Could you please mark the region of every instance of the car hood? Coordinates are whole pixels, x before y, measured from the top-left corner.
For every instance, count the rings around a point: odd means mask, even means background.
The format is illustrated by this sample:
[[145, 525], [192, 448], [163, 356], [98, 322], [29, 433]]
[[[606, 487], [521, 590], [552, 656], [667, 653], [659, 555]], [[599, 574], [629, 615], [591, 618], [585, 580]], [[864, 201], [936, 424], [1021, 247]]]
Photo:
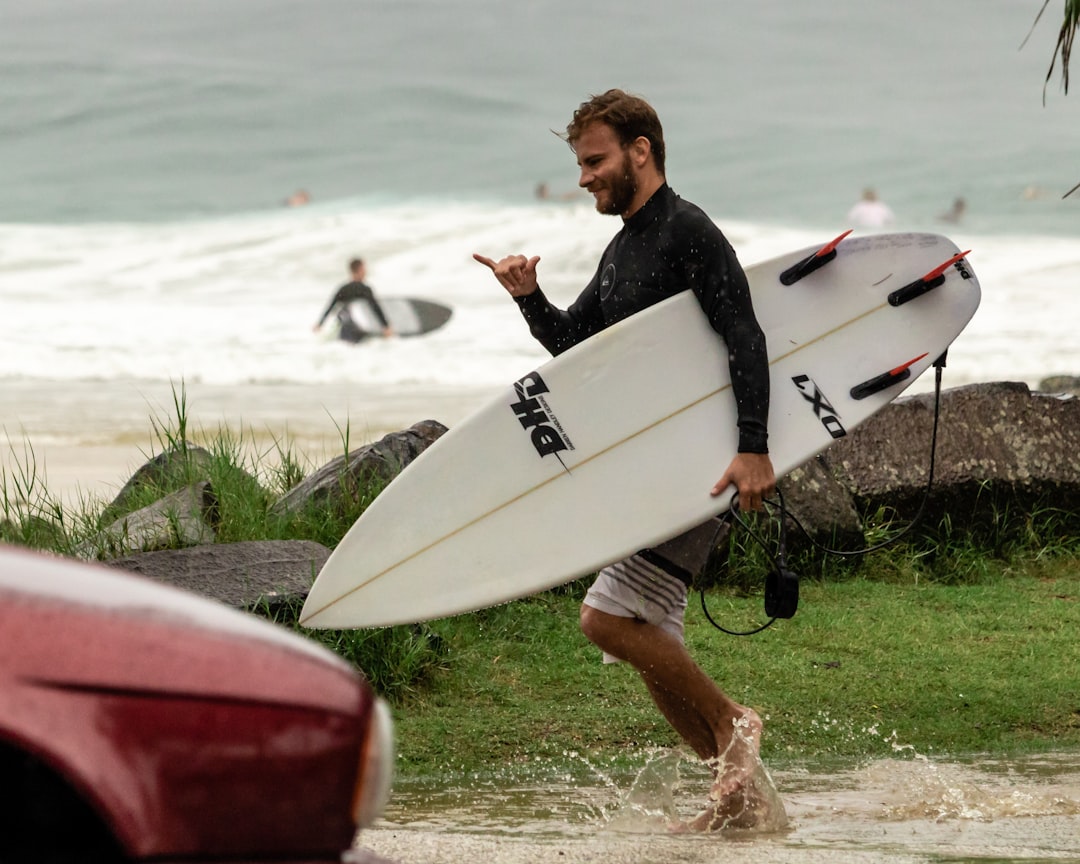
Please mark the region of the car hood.
[[140, 577], [98, 566], [0, 545], [0, 671], [54, 686], [162, 693], [182, 696], [277, 703], [353, 713], [358, 710], [360, 697], [356, 672], [332, 652], [283, 628], [208, 599]]

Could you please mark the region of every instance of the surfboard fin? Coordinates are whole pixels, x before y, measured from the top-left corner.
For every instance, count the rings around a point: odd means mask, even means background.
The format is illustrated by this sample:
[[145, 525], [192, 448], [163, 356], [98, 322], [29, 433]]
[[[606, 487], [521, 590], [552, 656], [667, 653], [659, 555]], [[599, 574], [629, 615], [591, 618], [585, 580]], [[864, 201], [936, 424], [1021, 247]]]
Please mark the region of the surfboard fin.
[[897, 307], [926, 293], [944, 283], [945, 279], [944, 273], [950, 267], [965, 258], [971, 250], [957, 254], [919, 279], [889, 294], [888, 301], [892, 306]]
[[851, 399], [860, 400], [883, 390], [909, 378], [911, 374], [910, 367], [928, 354], [924, 353], [906, 363], [854, 386], [850, 391]]
[[836, 257], [836, 246], [854, 230], [849, 229], [806, 258], [781, 273], [780, 282], [788, 287], [828, 263]]

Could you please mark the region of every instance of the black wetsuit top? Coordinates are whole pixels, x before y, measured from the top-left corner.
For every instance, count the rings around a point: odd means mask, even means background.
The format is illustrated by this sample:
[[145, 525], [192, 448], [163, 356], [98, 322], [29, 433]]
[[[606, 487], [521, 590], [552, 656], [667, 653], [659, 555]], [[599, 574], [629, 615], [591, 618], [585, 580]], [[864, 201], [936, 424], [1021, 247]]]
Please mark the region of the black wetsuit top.
[[678, 197], [665, 183], [624, 225], [605, 250], [594, 277], [567, 311], [557, 309], [540, 291], [516, 299], [533, 335], [553, 356], [616, 322], [688, 288], [694, 292], [713, 328], [721, 335], [728, 349], [730, 375], [738, 410], [739, 452], [768, 453], [767, 428], [769, 401], [769, 377], [765, 337], [755, 317], [746, 277], [734, 251], [718, 227], [699, 207]]
[[369, 302], [376, 317], [383, 328], [389, 328], [389, 322], [382, 309], [378, 303], [371, 288], [363, 282], [357, 281], [352, 281], [340, 287], [331, 300], [318, 322], [320, 327], [334, 308], [340, 305], [343, 309], [347, 303], [360, 300], [365, 300]]

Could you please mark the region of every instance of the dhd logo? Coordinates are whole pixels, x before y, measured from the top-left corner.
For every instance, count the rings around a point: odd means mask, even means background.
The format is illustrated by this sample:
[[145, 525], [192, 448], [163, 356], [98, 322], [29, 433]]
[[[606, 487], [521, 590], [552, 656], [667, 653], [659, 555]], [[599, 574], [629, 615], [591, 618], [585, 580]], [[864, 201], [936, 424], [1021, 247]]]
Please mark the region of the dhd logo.
[[513, 402], [510, 406], [524, 429], [529, 430], [534, 448], [541, 457], [553, 454], [562, 462], [558, 454], [562, 451], [575, 449], [548, 405], [544, 395], [549, 392], [549, 388], [537, 372], [532, 372], [515, 383], [514, 388], [519, 401]]

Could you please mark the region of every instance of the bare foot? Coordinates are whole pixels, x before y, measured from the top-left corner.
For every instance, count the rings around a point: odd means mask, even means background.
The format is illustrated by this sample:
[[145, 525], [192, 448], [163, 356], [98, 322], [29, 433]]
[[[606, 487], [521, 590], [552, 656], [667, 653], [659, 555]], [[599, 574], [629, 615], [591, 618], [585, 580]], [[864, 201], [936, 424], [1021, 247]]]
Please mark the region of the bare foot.
[[694, 819], [679, 826], [683, 831], [716, 831], [725, 828], [751, 828], [760, 821], [758, 811], [764, 802], [754, 789], [753, 779], [760, 762], [759, 756], [762, 722], [756, 712], [744, 706], [737, 706], [737, 712], [731, 723], [731, 730], [721, 729], [716, 732], [718, 756], [709, 762], [714, 774], [714, 780], [705, 809]]
[[738, 706], [740, 712], [732, 721], [732, 728], [729, 733], [725, 730], [717, 733], [717, 758], [710, 763], [716, 777], [708, 797], [714, 802], [721, 802], [743, 789], [750, 780], [759, 762], [760, 743], [763, 725], [756, 712], [743, 706]]
[[770, 813], [769, 802], [758, 794], [753, 788], [748, 786], [733, 793], [718, 801], [710, 800], [702, 812], [685, 825], [688, 831], [711, 832], [724, 830], [741, 829], [746, 830], [759, 827], [768, 821]]
[[787, 817], [785, 808], [764, 766], [758, 760], [751, 775], [741, 787], [721, 798], [715, 798], [711, 792], [706, 807], [695, 818], [681, 826], [683, 831], [711, 832], [729, 830], [779, 831], [787, 826]]

